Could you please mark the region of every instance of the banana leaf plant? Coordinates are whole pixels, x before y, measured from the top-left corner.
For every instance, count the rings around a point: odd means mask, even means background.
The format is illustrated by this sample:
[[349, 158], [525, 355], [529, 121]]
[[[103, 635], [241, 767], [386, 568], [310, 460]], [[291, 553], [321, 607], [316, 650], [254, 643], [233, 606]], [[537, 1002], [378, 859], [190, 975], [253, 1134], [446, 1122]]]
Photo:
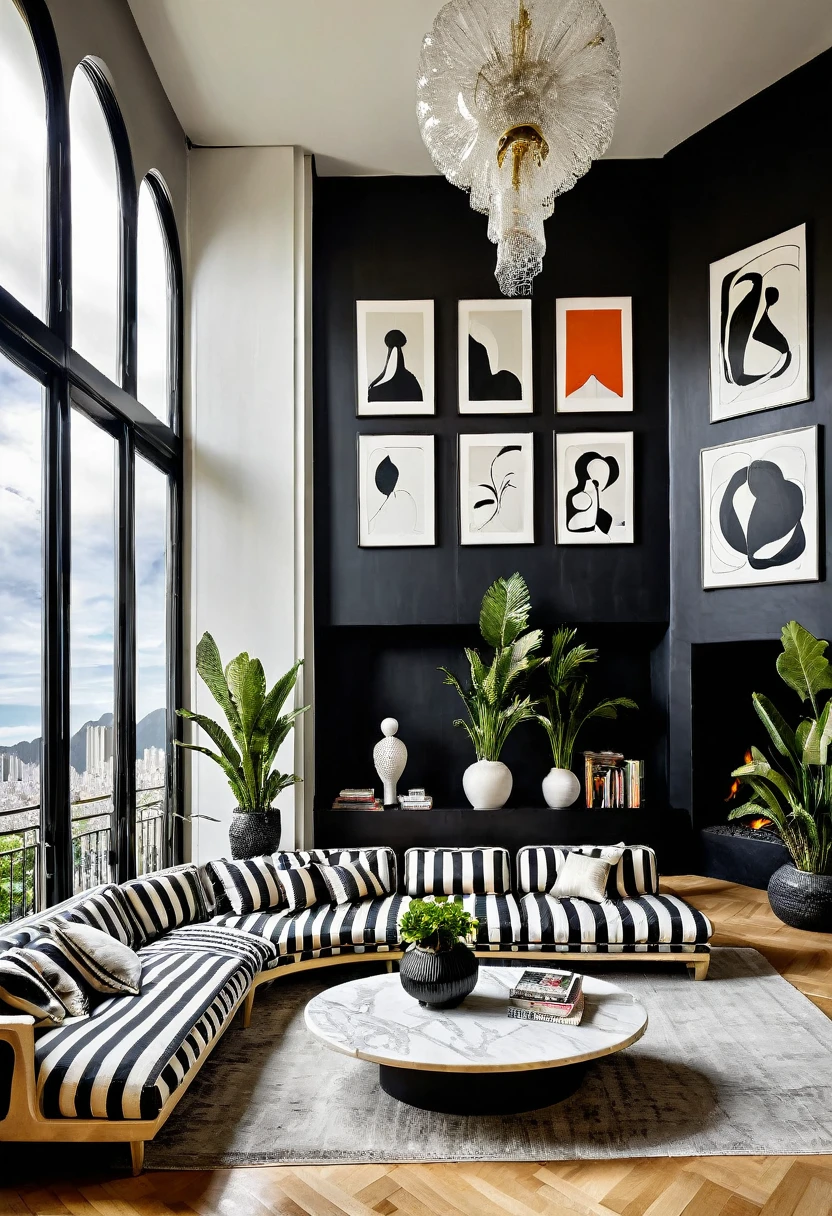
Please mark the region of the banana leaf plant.
[[757, 810], [771, 820], [798, 869], [810, 873], [832, 875], [832, 755], [832, 669], [825, 653], [829, 643], [818, 639], [794, 620], [783, 627], [781, 638], [783, 649], [775, 665], [783, 682], [798, 695], [804, 707], [804, 715], [792, 729], [768, 697], [755, 692], [751, 697], [754, 709], [766, 729], [773, 748], [770, 760], [758, 747], [751, 747], [751, 761], [734, 770], [733, 775], [752, 791], [749, 800], [733, 808], [728, 818], [736, 819]]
[[638, 709], [637, 703], [626, 696], [603, 700], [590, 709], [583, 706], [588, 677], [586, 668], [597, 661], [598, 650], [581, 643], [572, 645], [577, 633], [575, 629], [562, 626], [554, 634], [548, 664], [549, 690], [543, 701], [546, 712], [534, 714], [536, 719], [546, 732], [551, 747], [554, 767], [571, 769], [577, 737], [584, 725], [591, 719], [617, 719], [618, 709]]
[[294, 774], [284, 774], [273, 767], [277, 752], [292, 728], [296, 718], [308, 709], [308, 705], [281, 714], [284, 704], [296, 684], [301, 659], [268, 690], [262, 662], [242, 652], [224, 668], [215, 640], [207, 631], [196, 647], [196, 669], [225, 715], [231, 735], [219, 724], [207, 716], [184, 709], [176, 710], [180, 716], [196, 723], [216, 746], [217, 751], [197, 744], [178, 742], [180, 746], [210, 757], [223, 769], [240, 810], [248, 812], [267, 811], [280, 792], [301, 779]]
[[497, 761], [508, 737], [518, 724], [532, 718], [536, 704], [528, 696], [520, 697], [520, 686], [530, 673], [547, 660], [533, 656], [542, 641], [542, 630], [525, 632], [531, 607], [527, 585], [518, 572], [507, 578], [500, 578], [487, 589], [482, 601], [479, 622], [481, 636], [494, 653], [487, 666], [476, 649], [465, 648], [470, 674], [470, 684], [466, 689], [454, 674], [444, 667], [439, 668], [446, 677], [445, 682], [456, 690], [465, 705], [469, 720], [457, 719], [453, 724], [467, 730], [478, 760]]

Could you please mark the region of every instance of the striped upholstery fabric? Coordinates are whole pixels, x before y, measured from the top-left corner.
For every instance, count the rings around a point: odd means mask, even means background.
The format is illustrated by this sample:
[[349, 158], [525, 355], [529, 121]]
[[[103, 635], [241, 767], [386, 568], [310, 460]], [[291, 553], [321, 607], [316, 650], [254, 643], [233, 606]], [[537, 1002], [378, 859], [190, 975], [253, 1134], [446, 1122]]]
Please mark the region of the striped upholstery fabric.
[[429, 894], [451, 895], [456, 894], [503, 894], [511, 891], [510, 861], [507, 850], [500, 848], [454, 849], [432, 849], [412, 848], [405, 853], [405, 889], [408, 895], [420, 897]]
[[599, 903], [573, 898], [558, 899], [546, 893], [535, 892], [525, 895], [519, 902], [523, 929], [522, 940], [526, 942], [563, 944], [576, 943], [609, 944], [706, 944], [713, 932], [711, 923], [706, 916], [677, 897], [669, 895], [645, 895], [638, 898]]
[[136, 928], [122, 889], [114, 884], [110, 884], [96, 891], [71, 908], [58, 914], [59, 918], [75, 923], [85, 924], [108, 934], [131, 948], [141, 943], [142, 939]]
[[138, 944], [144, 944], [176, 927], [204, 921], [206, 914], [201, 882], [196, 866], [187, 866], [175, 871], [142, 877], [126, 883], [121, 887], [138, 937]]
[[25, 950], [14, 949], [5, 953], [0, 960], [0, 1011], [12, 1014], [26, 1014], [34, 1017], [37, 1025], [60, 1025], [67, 1014], [67, 1008], [45, 979], [39, 968], [31, 962]]
[[68, 922], [57, 918], [45, 926], [49, 929], [54, 947], [64, 956], [60, 966], [86, 988], [102, 994], [137, 994], [141, 981], [141, 966], [139, 958], [132, 948], [101, 931], [87, 925]]
[[330, 902], [337, 903], [356, 902], [366, 898], [379, 897], [387, 893], [379, 877], [358, 863], [345, 863], [341, 865], [321, 865], [317, 867], [329, 893]]
[[281, 901], [290, 913], [324, 903], [331, 903], [330, 891], [323, 877], [322, 867], [315, 863], [308, 866], [276, 871], [278, 882], [282, 890], [283, 897]]
[[514, 896], [510, 894], [489, 894], [465, 895], [460, 898], [466, 911], [478, 920], [476, 946], [500, 944], [504, 946], [521, 939], [522, 927], [520, 908]]
[[263, 970], [269, 969], [277, 960], [277, 951], [274, 945], [265, 939], [232, 927], [208, 923], [181, 927], [143, 948], [141, 955], [143, 959], [153, 954], [169, 952], [180, 953], [184, 951], [207, 951], [229, 958], [239, 958], [248, 971], [252, 980]]
[[209, 867], [220, 883], [232, 911], [239, 914], [279, 907], [286, 899], [279, 883], [274, 860], [270, 855], [245, 860], [231, 861], [224, 859], [209, 862]]
[[90, 1010], [90, 1003], [82, 975], [67, 959], [64, 953], [53, 939], [45, 935], [30, 946], [14, 952], [13, 956], [23, 960], [36, 971], [64, 1005], [67, 1017], [87, 1017]]
[[28, 946], [35, 941], [40, 939], [44, 936], [41, 930], [36, 926], [15, 930], [9, 926], [0, 940], [0, 957], [11, 949]]
[[342, 865], [348, 863], [358, 863], [378, 876], [383, 884], [385, 893], [394, 894], [397, 888], [397, 865], [395, 852], [387, 846], [380, 847], [325, 849], [318, 849], [282, 852], [273, 855], [279, 869], [291, 869], [309, 866], [312, 862], [327, 865]]
[[[578, 852], [595, 857], [601, 856], [601, 847], [592, 845], [570, 846], [546, 846], [521, 848], [517, 856], [517, 893], [548, 892], [554, 886], [559, 870], [569, 852]], [[611, 899], [634, 898], [647, 894], [657, 894], [659, 887], [657, 864], [654, 850], [646, 845], [627, 846], [618, 864], [611, 868], [607, 886], [607, 897]]]
[[214, 918], [211, 923], [236, 928], [266, 939], [274, 944], [280, 957], [331, 948], [354, 948], [371, 944], [379, 947], [394, 948], [399, 944], [399, 922], [410, 901], [407, 896], [389, 895], [384, 897], [362, 901], [358, 904], [320, 905], [292, 913], [287, 910], [247, 915], [224, 914]]

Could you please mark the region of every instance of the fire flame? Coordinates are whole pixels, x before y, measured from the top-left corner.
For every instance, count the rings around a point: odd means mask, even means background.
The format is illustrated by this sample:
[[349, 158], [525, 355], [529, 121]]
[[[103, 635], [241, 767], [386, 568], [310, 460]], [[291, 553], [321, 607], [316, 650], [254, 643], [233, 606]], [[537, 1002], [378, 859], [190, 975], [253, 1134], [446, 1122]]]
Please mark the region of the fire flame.
[[[728, 796], [723, 800], [726, 802], [731, 802], [736, 796], [740, 788], [740, 780], [736, 778], [732, 782]], [[745, 753], [744, 758], [744, 764], [749, 764], [753, 762], [753, 757], [749, 748]]]
[[771, 819], [764, 816], [760, 816], [749, 820], [747, 826], [755, 830], [767, 827], [772, 823]]

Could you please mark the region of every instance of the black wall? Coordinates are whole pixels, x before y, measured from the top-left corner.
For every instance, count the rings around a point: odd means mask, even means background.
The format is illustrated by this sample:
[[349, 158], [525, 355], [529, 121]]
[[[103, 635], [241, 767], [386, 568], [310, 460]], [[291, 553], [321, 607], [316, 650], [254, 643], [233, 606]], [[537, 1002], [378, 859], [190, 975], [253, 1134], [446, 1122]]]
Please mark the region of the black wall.
[[[824, 555], [828, 566], [828, 538], [821, 532], [821, 582], [741, 589], [702, 590], [700, 570], [699, 450], [725, 442], [816, 423], [821, 424], [821, 453], [829, 456], [830, 405], [832, 401], [832, 146], [829, 99], [832, 53], [826, 53], [705, 129], [665, 157], [669, 211], [669, 311], [671, 494], [671, 616], [669, 670], [670, 718], [670, 797], [677, 806], [692, 807], [691, 645], [778, 638], [783, 624], [794, 617], [815, 633], [828, 638], [832, 632], [832, 598], [825, 580]], [[709, 423], [708, 263], [806, 221], [808, 227], [809, 313], [813, 334], [813, 400], [713, 424]], [[777, 699], [790, 715], [798, 709], [797, 700], [783, 688]], [[821, 499], [829, 516], [831, 486], [821, 467]], [[713, 806], [694, 806], [696, 821], [713, 822]], [[725, 681], [732, 679], [730, 646], [725, 647]], [[708, 765], [712, 758], [699, 755], [694, 762]]]

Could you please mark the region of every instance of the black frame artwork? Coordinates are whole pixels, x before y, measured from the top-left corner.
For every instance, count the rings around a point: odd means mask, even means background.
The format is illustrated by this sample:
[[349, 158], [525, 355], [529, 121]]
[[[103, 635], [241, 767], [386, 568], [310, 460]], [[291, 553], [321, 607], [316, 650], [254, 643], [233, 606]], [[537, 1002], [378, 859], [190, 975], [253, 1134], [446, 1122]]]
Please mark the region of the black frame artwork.
[[[436, 545], [436, 481], [435, 477], [436, 459], [435, 452], [436, 438], [433, 434], [359, 434], [356, 439], [356, 487], [358, 545], [362, 548], [432, 547]], [[392, 531], [372, 537], [367, 514], [365, 466], [364, 460], [365, 450], [373, 444], [422, 451], [425, 461], [423, 489], [424, 530], [421, 535], [401, 531], [398, 535]], [[376, 489], [388, 502], [395, 494], [400, 493], [400, 471], [386, 456], [374, 473]]]
[[[434, 301], [430, 299], [416, 300], [356, 300], [356, 417], [401, 417], [434, 415], [436, 411], [434, 332], [435, 328]], [[391, 316], [390, 327], [383, 340], [387, 354], [372, 364], [368, 350], [368, 318]], [[421, 345], [418, 353], [411, 354], [417, 333], [407, 323], [404, 330], [395, 322], [419, 317]], [[418, 366], [420, 377], [414, 374], [409, 364]]]

